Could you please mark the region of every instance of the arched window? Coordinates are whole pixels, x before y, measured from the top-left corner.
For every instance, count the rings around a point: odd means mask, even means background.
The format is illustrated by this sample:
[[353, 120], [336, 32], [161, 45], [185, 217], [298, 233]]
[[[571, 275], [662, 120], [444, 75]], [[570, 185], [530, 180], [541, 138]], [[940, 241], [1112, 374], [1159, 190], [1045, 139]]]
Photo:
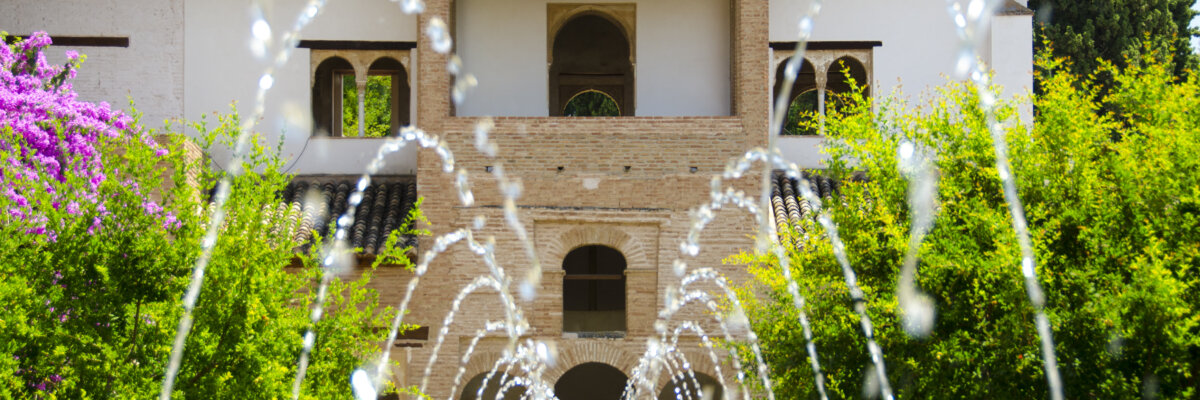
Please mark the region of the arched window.
[[606, 116], [620, 116], [620, 109], [617, 102], [612, 97], [605, 93], [595, 90], [585, 90], [573, 96], [566, 104], [563, 111], [563, 116], [597, 117]]
[[615, 367], [603, 363], [589, 362], [574, 367], [564, 373], [554, 386], [555, 396], [560, 400], [600, 400], [621, 399], [628, 379], [626, 375]]
[[340, 57], [331, 57], [323, 60], [316, 68], [312, 90], [312, 109], [314, 120], [314, 135], [321, 136], [341, 136], [342, 128], [343, 91], [344, 77], [349, 76], [353, 84], [354, 70], [350, 62]]
[[[501, 399], [506, 400], [518, 400], [526, 393], [526, 386], [517, 385], [512, 376], [503, 376], [502, 371], [492, 374], [489, 379], [489, 372], [480, 373], [467, 382], [459, 398], [461, 400], [490, 400], [497, 399], [497, 395], [501, 389], [505, 390]], [[480, 387], [483, 385], [484, 378], [488, 380], [486, 389], [482, 392], [482, 396], [478, 396]]]
[[409, 114], [410, 92], [406, 67], [397, 59], [404, 55], [403, 51], [380, 50], [313, 50], [312, 55], [315, 66], [313, 77], [312, 93], [313, 133], [318, 136], [353, 137], [381, 137], [395, 132], [401, 127], [410, 123]]
[[[814, 68], [808, 60], [803, 60], [800, 69], [791, 89], [788, 94], [791, 98], [786, 102], [788, 106], [781, 134], [794, 135], [801, 134], [810, 135], [819, 133], [814, 129], [801, 129], [800, 124], [804, 119], [820, 113], [819, 104], [819, 91], [817, 86]], [[774, 89], [777, 98], [784, 95], [783, 84], [785, 71], [790, 58], [780, 64], [777, 70]]]
[[[870, 79], [867, 69], [859, 59], [836, 50], [810, 50], [808, 54], [819, 59], [837, 58], [825, 65], [823, 72], [819, 77], [810, 60], [804, 59], [789, 95], [784, 123], [781, 133], [787, 135], [813, 135], [820, 134], [820, 128], [813, 125], [819, 125], [824, 122], [811, 123], [814, 116], [820, 119], [830, 111], [841, 110], [846, 100], [846, 95], [852, 92], [851, 79], [864, 96], [870, 96], [868, 84]], [[787, 65], [791, 57], [778, 64], [773, 89], [776, 97], [785, 95], [782, 85]], [[800, 126], [801, 122], [810, 122], [805, 127]]]
[[580, 336], [622, 336], [626, 328], [625, 313], [625, 278], [626, 260], [619, 251], [605, 246], [591, 245], [578, 248], [567, 254], [563, 262], [565, 272], [563, 284], [563, 332], [584, 333]]
[[852, 89], [851, 82], [858, 88], [863, 88], [863, 96], [869, 96], [867, 85], [867, 76], [865, 68], [859, 61], [851, 57], [845, 56], [838, 59], [831, 63], [827, 71], [826, 98], [826, 111], [840, 110], [845, 102], [844, 95], [850, 93]]
[[[658, 396], [658, 400], [708, 399], [723, 399], [723, 389], [717, 380], [710, 376], [699, 372], [693, 372], [695, 378], [695, 382], [685, 374], [674, 377], [662, 390]], [[700, 390], [697, 390], [696, 383], [700, 384]]]
[[818, 129], [813, 125], [809, 124], [801, 125], [806, 119], [810, 119], [820, 114], [819, 106], [818, 91], [815, 89], [809, 89], [795, 96], [790, 102], [782, 129], [784, 134], [793, 135], [813, 135], [818, 134]]
[[549, 73], [550, 116], [563, 116], [569, 102], [579, 94], [587, 92], [600, 92], [615, 102], [619, 113], [625, 116], [633, 115], [632, 110], [634, 85], [630, 38], [611, 20], [600, 14], [582, 14], [567, 21], [555, 34], [552, 49], [552, 60]]

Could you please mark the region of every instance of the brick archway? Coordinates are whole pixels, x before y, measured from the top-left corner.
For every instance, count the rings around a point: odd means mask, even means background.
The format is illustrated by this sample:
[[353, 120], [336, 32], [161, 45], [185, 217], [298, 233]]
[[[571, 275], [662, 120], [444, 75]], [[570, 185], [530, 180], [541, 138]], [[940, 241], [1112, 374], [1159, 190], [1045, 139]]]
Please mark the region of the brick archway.
[[628, 269], [652, 269], [656, 267], [650, 263], [646, 248], [639, 242], [635, 240], [621, 228], [607, 225], [585, 225], [570, 230], [546, 242], [542, 254], [548, 269], [560, 267], [569, 252], [580, 247], [591, 245], [600, 245], [616, 249], [626, 258]]
[[587, 363], [601, 363], [606, 364], [626, 373], [634, 369], [638, 359], [632, 354], [618, 346], [597, 340], [584, 342], [560, 343], [559, 351], [556, 364], [547, 370], [543, 377], [549, 382], [556, 382], [569, 370], [579, 365]]

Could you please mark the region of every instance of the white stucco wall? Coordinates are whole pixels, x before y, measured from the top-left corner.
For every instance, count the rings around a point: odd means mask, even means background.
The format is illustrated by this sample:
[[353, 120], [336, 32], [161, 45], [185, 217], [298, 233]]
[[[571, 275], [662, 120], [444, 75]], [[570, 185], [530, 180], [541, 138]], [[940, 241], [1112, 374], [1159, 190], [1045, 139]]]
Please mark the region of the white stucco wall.
[[[873, 73], [877, 89], [872, 93], [885, 95], [900, 86], [906, 95], [914, 96], [926, 89], [946, 83], [944, 75], [952, 72], [958, 49], [958, 37], [943, 1], [910, 1], [840, 0], [824, 2], [820, 13], [814, 21], [812, 41], [881, 41], [883, 45], [874, 49], [874, 68]], [[770, 5], [770, 40], [774, 42], [793, 42], [798, 38], [797, 22], [808, 1], [794, 0], [771, 0]]]
[[[636, 2], [635, 116], [730, 115], [730, 6], [728, 0], [655, 0]], [[548, 116], [547, 0], [462, 0], [457, 3], [456, 28], [457, 50], [469, 72], [477, 77], [479, 84], [458, 110], [458, 115], [467, 116], [491, 115], [498, 116]]]
[[[276, 43], [267, 59], [257, 58], [250, 48], [251, 25], [256, 15], [249, 2], [238, 0], [187, 0], [185, 10], [185, 91], [184, 115], [192, 120], [214, 112], [229, 112], [229, 104], [236, 101], [241, 115], [249, 119], [253, 109], [258, 81], [278, 48]], [[304, 174], [361, 174], [383, 139], [314, 138], [311, 134], [311, 86], [310, 54], [307, 49], [295, 49], [286, 65], [276, 72], [274, 85], [266, 97], [265, 117], [257, 128], [272, 146], [283, 136], [283, 152], [290, 172]], [[415, 41], [417, 33], [415, 17], [404, 14], [396, 3], [376, 0], [346, 0], [329, 2], [326, 7], [300, 34], [303, 40]], [[262, 13], [272, 28], [273, 37], [277, 40], [291, 28], [306, 2], [294, 0], [270, 2]], [[415, 172], [415, 149], [408, 149], [388, 158], [384, 174], [410, 174]], [[215, 154], [219, 164], [224, 154]]]
[[[998, 16], [993, 22], [990, 40], [991, 56], [989, 60], [989, 66], [994, 72], [994, 83], [1003, 87], [1003, 96], [1008, 97], [1032, 94], [1033, 86], [1033, 46], [1032, 16]], [[1021, 120], [1027, 124], [1032, 123], [1032, 105], [1026, 101], [1021, 109]]]
[[[814, 20], [812, 41], [881, 41], [883, 46], [873, 48], [873, 96], [886, 96], [894, 92], [919, 105], [918, 96], [946, 83], [952, 77], [954, 65], [960, 50], [960, 42], [944, 1], [919, 1], [840, 0], [824, 2], [819, 16]], [[981, 59], [995, 70], [995, 82], [1005, 86], [1005, 95], [1024, 94], [1032, 89], [1032, 24], [1029, 16], [999, 16], [994, 19], [991, 33], [977, 49]], [[771, 0], [769, 36], [772, 42], [794, 42], [798, 36], [797, 22], [808, 2], [800, 0]], [[819, 167], [825, 156], [816, 151], [811, 140], [781, 140], [780, 148], [789, 159], [803, 166]], [[1031, 106], [1023, 114], [1023, 121], [1030, 122]]]
[[75, 47], [51, 46], [46, 53], [48, 61], [58, 64], [65, 62], [64, 51], [75, 50], [87, 56], [73, 83], [82, 100], [109, 103], [113, 108], [129, 110], [128, 98], [132, 97], [138, 110], [143, 113], [142, 124], [149, 127], [160, 127], [164, 119], [180, 117], [183, 110], [183, 0], [129, 0], [96, 2], [74, 1], [0, 0], [0, 29], [12, 35], [28, 35], [34, 31], [45, 31], [52, 36], [108, 36], [129, 38], [129, 47]]

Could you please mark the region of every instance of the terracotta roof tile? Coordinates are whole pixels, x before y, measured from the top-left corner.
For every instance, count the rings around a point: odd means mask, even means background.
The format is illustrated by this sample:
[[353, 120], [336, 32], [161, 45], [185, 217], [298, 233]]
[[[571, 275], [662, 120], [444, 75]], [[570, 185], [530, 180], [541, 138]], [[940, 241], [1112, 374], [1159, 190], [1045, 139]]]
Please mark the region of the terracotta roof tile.
[[[350, 197], [358, 177], [314, 176], [297, 176], [286, 188], [281, 195], [281, 216], [286, 215], [284, 226], [295, 227], [292, 236], [302, 252], [311, 246], [314, 231], [322, 237], [331, 237], [330, 222], [347, 212]], [[413, 177], [382, 177], [372, 177], [372, 182], [364, 191], [362, 200], [356, 210], [355, 221], [347, 235], [351, 247], [362, 248], [363, 254], [376, 255], [385, 243], [389, 234], [401, 226], [416, 201], [416, 186]], [[415, 237], [405, 236], [399, 244], [416, 244]]]

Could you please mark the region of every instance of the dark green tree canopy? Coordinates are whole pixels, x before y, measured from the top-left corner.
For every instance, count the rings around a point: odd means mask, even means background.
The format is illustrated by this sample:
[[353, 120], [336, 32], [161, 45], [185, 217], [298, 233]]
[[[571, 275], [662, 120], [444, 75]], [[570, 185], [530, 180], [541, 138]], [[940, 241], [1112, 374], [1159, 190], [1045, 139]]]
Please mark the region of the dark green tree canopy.
[[[1169, 54], [1175, 75], [1182, 78], [1184, 69], [1197, 66], [1197, 57], [1190, 46], [1190, 39], [1198, 33], [1188, 25], [1197, 12], [1191, 9], [1195, 0], [1030, 0], [1027, 5], [1036, 11], [1034, 52], [1040, 52], [1049, 42], [1055, 56], [1065, 56], [1073, 60], [1072, 72], [1079, 76], [1085, 76], [1098, 69], [1097, 59], [1104, 59], [1120, 66], [1126, 66], [1126, 59], [1135, 59], [1146, 50], [1142, 42], [1147, 42], [1151, 49]], [[1165, 51], [1173, 46], [1173, 51]]]

